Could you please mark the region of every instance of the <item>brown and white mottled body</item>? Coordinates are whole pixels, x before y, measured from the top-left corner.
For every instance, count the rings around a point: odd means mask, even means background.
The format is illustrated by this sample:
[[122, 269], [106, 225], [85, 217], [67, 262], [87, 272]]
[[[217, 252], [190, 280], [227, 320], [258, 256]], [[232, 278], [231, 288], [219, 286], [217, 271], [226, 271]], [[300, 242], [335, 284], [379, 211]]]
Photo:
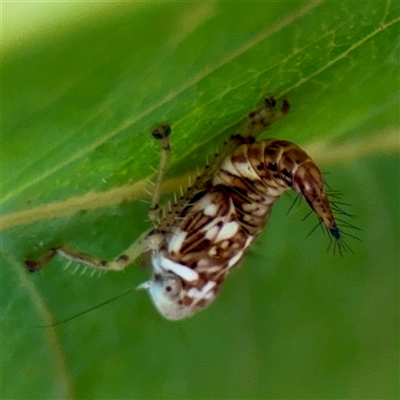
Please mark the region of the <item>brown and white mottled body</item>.
[[[336, 240], [340, 237], [324, 187], [324, 182], [320, 171], [308, 155], [296, 145], [286, 141], [270, 139], [256, 143], [255, 139], [267, 126], [287, 113], [289, 106], [285, 100], [280, 110], [275, 110], [275, 100], [270, 98], [265, 100], [265, 106], [257, 111], [250, 113], [245, 129], [240, 134], [232, 136], [215, 159], [171, 208], [153, 230], [144, 234], [129, 248], [113, 261], [107, 261], [61, 246], [50, 249], [37, 261], [26, 260], [25, 265], [31, 273], [41, 268], [57, 254], [74, 261], [102, 270], [120, 271], [127, 267], [142, 253], [150, 251], [153, 267], [151, 280], [139, 286], [148, 290], [155, 306], [166, 319], [177, 320], [190, 316], [211, 303], [216, 297], [229, 271], [238, 264], [266, 224], [274, 203], [285, 191], [292, 189], [303, 196]], [[162, 150], [159, 172], [149, 214], [152, 220], [156, 221], [160, 214], [158, 205], [162, 182], [170, 149], [169, 140], [170, 126], [165, 124], [153, 131], [153, 136], [160, 141]]]
[[[216, 297], [226, 276], [232, 268], [238, 264], [255, 239], [261, 232], [269, 217], [274, 203], [286, 190], [293, 189], [305, 197], [310, 205], [333, 234], [337, 235], [338, 231], [325, 190], [322, 176], [316, 165], [306, 153], [294, 144], [286, 141], [269, 139], [258, 143], [241, 145], [232, 155], [227, 157], [206, 186], [204, 191], [197, 194], [193, 205], [187, 207], [164, 235], [164, 239], [159, 248], [153, 255], [153, 262], [160, 270], [171, 274], [165, 287], [172, 287], [170, 292], [160, 296], [160, 290], [154, 291], [153, 298], [161, 313], [171, 319], [179, 319], [190, 315], [211, 303]], [[154, 280], [162, 281], [162, 274]], [[173, 275], [177, 277], [175, 285]], [[179, 290], [171, 290], [177, 286]]]

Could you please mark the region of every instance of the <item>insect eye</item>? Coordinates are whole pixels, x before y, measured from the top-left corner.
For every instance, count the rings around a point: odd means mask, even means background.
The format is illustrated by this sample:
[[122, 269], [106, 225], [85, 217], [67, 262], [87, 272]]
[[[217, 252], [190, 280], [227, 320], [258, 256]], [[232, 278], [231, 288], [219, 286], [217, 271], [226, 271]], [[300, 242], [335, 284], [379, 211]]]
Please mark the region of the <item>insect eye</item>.
[[164, 290], [166, 294], [170, 297], [174, 297], [178, 296], [182, 288], [182, 284], [179, 278], [178, 278], [174, 276], [169, 276], [164, 282]]

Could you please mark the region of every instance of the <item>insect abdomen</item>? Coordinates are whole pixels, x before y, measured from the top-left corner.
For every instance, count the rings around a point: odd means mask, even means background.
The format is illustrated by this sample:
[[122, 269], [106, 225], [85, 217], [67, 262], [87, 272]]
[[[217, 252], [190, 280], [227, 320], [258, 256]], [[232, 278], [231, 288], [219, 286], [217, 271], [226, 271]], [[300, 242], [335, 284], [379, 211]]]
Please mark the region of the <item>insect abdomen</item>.
[[293, 143], [281, 140], [269, 139], [257, 143], [242, 145], [230, 156], [224, 161], [213, 180], [213, 185], [223, 185], [229, 190], [242, 225], [250, 235], [257, 236], [265, 224], [270, 214], [272, 206], [277, 199], [287, 190], [292, 189], [303, 196], [314, 211], [336, 239], [340, 239], [340, 233], [337, 227], [324, 186], [324, 182], [321, 172], [312, 159], [303, 150]]

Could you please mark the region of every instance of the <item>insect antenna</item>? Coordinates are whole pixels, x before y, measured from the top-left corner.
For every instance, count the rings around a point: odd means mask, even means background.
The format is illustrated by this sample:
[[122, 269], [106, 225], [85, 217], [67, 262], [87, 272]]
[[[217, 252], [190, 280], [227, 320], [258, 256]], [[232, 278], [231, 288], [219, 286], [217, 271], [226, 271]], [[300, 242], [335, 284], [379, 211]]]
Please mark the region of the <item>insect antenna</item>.
[[65, 319], [56, 322], [52, 324], [42, 325], [36, 325], [33, 327], [38, 328], [45, 328], [57, 326], [72, 320], [95, 310], [115, 301], [137, 290], [137, 288], [132, 288], [125, 292], [100, 303], [85, 310]]

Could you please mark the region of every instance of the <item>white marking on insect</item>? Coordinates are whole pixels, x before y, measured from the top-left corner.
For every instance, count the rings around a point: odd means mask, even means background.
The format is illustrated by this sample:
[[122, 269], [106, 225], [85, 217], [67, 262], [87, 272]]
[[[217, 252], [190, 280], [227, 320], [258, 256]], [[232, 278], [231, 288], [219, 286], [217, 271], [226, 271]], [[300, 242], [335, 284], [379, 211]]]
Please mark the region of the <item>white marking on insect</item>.
[[216, 282], [214, 281], [208, 281], [204, 287], [202, 288], [202, 292], [205, 293], [209, 292], [211, 290], [216, 286]]
[[203, 229], [204, 232], [205, 230], [205, 238], [211, 241], [215, 241], [215, 239], [220, 232], [220, 228], [218, 226], [214, 226], [209, 229]]
[[218, 206], [215, 204], [208, 204], [204, 209], [204, 214], [207, 216], [215, 216], [217, 214]]
[[[237, 169], [236, 175], [241, 176], [249, 179], [253, 182], [261, 182], [260, 177], [247, 161], [247, 163], [240, 162], [237, 162], [235, 165], [236, 171]], [[226, 163], [225, 165], [224, 163], [224, 169], [225, 167]]]
[[208, 252], [209, 256], [211, 257], [215, 257], [217, 254], [217, 248], [218, 247], [214, 246], [213, 247], [212, 246]]
[[184, 265], [177, 263], [159, 253], [152, 258], [155, 273], [159, 272], [160, 273], [166, 272], [173, 273], [178, 276], [182, 279], [186, 281], [191, 282], [198, 280], [199, 276], [197, 272]]
[[194, 299], [199, 299], [204, 297], [204, 293], [203, 291], [198, 289], [194, 287], [192, 287], [187, 293], [188, 296], [193, 298]]
[[243, 256], [243, 252], [238, 252], [238, 253], [229, 259], [228, 263], [228, 267], [230, 268], [234, 266], [242, 257]]
[[177, 253], [181, 247], [183, 243], [186, 238], [188, 232], [182, 231], [179, 232], [173, 235], [169, 243], [168, 248], [169, 252], [172, 253]]
[[225, 223], [220, 230], [216, 239], [216, 242], [225, 241], [223, 240], [229, 239], [236, 235], [239, 229], [239, 225], [237, 221], [233, 221], [231, 222]]
[[243, 210], [246, 212], [250, 213], [255, 216], [262, 216], [266, 213], [268, 208], [267, 206], [260, 203], [256, 204], [256, 203], [247, 203], [243, 205]]
[[224, 240], [224, 242], [223, 240], [221, 244], [220, 242], [220, 245], [221, 249], [227, 249], [229, 245], [230, 241], [229, 243], [229, 240]]

